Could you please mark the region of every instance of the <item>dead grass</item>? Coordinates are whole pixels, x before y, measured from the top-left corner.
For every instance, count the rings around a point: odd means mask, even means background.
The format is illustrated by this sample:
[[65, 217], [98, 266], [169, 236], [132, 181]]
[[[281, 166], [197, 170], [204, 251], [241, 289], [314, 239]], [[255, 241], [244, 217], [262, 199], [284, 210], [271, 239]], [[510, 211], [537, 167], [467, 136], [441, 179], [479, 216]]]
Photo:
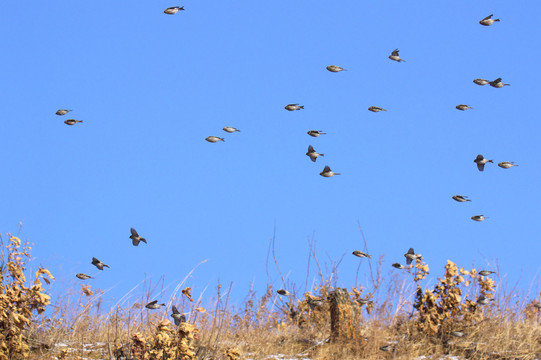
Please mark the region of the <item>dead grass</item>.
[[[6, 319], [15, 319], [15, 315], [0, 317], [1, 348], [0, 359], [122, 359], [122, 353], [128, 359], [263, 359], [280, 354], [290, 358], [331, 359], [414, 359], [420, 356], [431, 356], [435, 360], [447, 355], [470, 359], [541, 359], [541, 326], [540, 309], [534, 306], [537, 300], [517, 300], [513, 293], [504, 293], [499, 285], [489, 277], [479, 276], [477, 270], [460, 268], [451, 261], [446, 262], [444, 275], [431, 286], [426, 285], [429, 266], [418, 258], [410, 268], [398, 271], [386, 280], [381, 275], [381, 261], [371, 263], [371, 287], [356, 286], [347, 289], [346, 301], [341, 306], [352, 325], [351, 330], [331, 341], [331, 303], [328, 299], [336, 289], [339, 261], [329, 265], [329, 273], [324, 273], [312, 245], [310, 250], [311, 258], [319, 270], [315, 284], [306, 292], [294, 293], [294, 284], [289, 284], [290, 296], [280, 296], [271, 284], [262, 296], [250, 289], [241, 307], [230, 305], [231, 286], [217, 285], [213, 296], [209, 299], [185, 286], [186, 279], [179, 283], [163, 310], [148, 310], [143, 307], [160, 285], [144, 284], [131, 290], [109, 310], [103, 310], [104, 292], [84, 284], [68, 290], [43, 312], [49, 301], [39, 281], [46, 275], [53, 281], [52, 275], [42, 268], [35, 276], [33, 293], [28, 292], [33, 287], [25, 287], [26, 264], [22, 258], [29, 259], [29, 248], [10, 236], [10, 242], [2, 253], [0, 299], [11, 291], [5, 290], [15, 282], [30, 295], [25, 302], [17, 302], [18, 310], [14, 311], [13, 301], [2, 303], [2, 314], [21, 313], [27, 321], [8, 323]], [[187, 322], [177, 327], [169, 321], [170, 305], [175, 304], [181, 312], [187, 314]], [[476, 300], [482, 294], [493, 301], [486, 305], [479, 305]], [[13, 324], [17, 325], [20, 337], [12, 337]], [[278, 262], [274, 256], [275, 265], [281, 275]], [[455, 337], [457, 331], [463, 333], [463, 337]]]

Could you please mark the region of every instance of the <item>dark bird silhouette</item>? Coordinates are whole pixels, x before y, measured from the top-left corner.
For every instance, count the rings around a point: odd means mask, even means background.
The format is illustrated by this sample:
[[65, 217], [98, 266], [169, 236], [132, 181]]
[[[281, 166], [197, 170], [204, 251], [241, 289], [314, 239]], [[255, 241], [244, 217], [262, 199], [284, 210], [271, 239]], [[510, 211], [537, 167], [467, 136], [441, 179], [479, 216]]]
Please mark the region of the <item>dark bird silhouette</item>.
[[97, 258], [93, 257], [92, 260], [92, 265], [96, 266], [99, 270], [103, 270], [105, 268], [103, 267], [108, 267], [108, 268], [110, 267], [99, 260]]
[[141, 237], [134, 228], [132, 228], [130, 229], [131, 233], [130, 237], [132, 240], [133, 247], [134, 246], [138, 246], [141, 241], [147, 244], [147, 243], [146, 239]]

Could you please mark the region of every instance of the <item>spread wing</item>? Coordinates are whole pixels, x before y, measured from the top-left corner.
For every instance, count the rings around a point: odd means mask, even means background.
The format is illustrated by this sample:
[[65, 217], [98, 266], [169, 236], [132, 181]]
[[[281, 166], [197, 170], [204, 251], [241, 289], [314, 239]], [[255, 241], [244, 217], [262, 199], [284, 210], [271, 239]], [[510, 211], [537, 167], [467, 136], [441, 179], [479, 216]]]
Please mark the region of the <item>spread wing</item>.
[[312, 153], [316, 151], [314, 149], [310, 144], [308, 148], [308, 153]]
[[488, 16], [483, 19], [483, 20], [487, 20], [491, 18], [493, 15], [494, 14], [492, 14]]
[[329, 166], [325, 166], [323, 172], [331, 172], [331, 170]]
[[151, 306], [157, 304], [157, 300], [155, 300], [150, 302], [145, 306]]
[[484, 171], [485, 164], [483, 163], [477, 162], [477, 166], [479, 171]]
[[399, 51], [400, 50], [396, 49], [392, 52], [392, 56], [399, 56]]
[[175, 305], [173, 305], [172, 308], [173, 314], [179, 314], [179, 312]]
[[136, 237], [140, 237], [139, 236], [137, 232], [134, 228], [130, 228], [131, 235]]

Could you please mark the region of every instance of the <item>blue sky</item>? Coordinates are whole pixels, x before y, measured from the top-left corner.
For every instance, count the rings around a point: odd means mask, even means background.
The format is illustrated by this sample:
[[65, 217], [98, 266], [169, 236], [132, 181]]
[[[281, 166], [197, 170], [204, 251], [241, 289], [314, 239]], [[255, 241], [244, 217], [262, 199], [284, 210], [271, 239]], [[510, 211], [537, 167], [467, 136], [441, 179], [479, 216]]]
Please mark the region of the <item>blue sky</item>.
[[[537, 17], [541, 7], [538, 2], [464, 1], [308, 2], [208, 1], [184, 2], [186, 10], [173, 16], [163, 14], [163, 10], [178, 3], [165, 1], [96, 1], [89, 3], [58, 1], [23, 5], [12, 1], [0, 4], [2, 59], [0, 107], [4, 118], [0, 125], [3, 142], [0, 231], [15, 233], [22, 221], [21, 237], [34, 243], [35, 262], [52, 269], [57, 278], [71, 281], [79, 271], [98, 276], [90, 285], [111, 290], [109, 298], [118, 298], [146, 277], [171, 283], [182, 279], [197, 263], [206, 260], [189, 281], [196, 295], [207, 286], [234, 281], [236, 299], [242, 299], [252, 281], [259, 292], [265, 290], [267, 249], [276, 225], [276, 252], [283, 272], [302, 288], [306, 277], [308, 238], [315, 237], [320, 260], [345, 258], [339, 267], [340, 286], [353, 286], [358, 259], [349, 254], [363, 247], [358, 225], [362, 226], [372, 256], [384, 256], [384, 270], [392, 273], [391, 262], [401, 262], [409, 246], [423, 254], [435, 277], [441, 274], [447, 258], [463, 266], [493, 269], [498, 261], [501, 279], [513, 284], [519, 280], [521, 292], [539, 289], [539, 183], [540, 123], [537, 116], [540, 76]], [[489, 163], [481, 174], [472, 161], [479, 153], [496, 162], [514, 161], [521, 166], [506, 170]], [[501, 89], [473, 84], [473, 78], [498, 79], [512, 85]], [[149, 241], [134, 248], [129, 238], [131, 226]], [[309, 144], [325, 156], [313, 164], [305, 154]], [[503, 20], [489, 27], [480, 26], [478, 21], [492, 13]], [[90, 263], [93, 255], [112, 267], [100, 273]], [[330, 178], [318, 176], [325, 164], [343, 175]], [[290, 103], [301, 103], [306, 109], [289, 113], [282, 107]], [[396, 47], [406, 63], [396, 63], [387, 58]], [[450, 198], [457, 193], [471, 197], [472, 203], [457, 203]], [[331, 74], [324, 67], [335, 63], [349, 71]], [[203, 140], [211, 134], [227, 140], [213, 145]], [[314, 128], [328, 134], [314, 139], [305, 132]], [[490, 217], [480, 224], [469, 219], [478, 213]], [[63, 118], [54, 114], [60, 107], [74, 110]], [[70, 127], [62, 122], [69, 117], [85, 121]], [[221, 128], [235, 126], [242, 132], [227, 135]], [[464, 112], [454, 109], [461, 102], [475, 108]], [[382, 106], [388, 112], [370, 113], [368, 106]], [[363, 262], [359, 278], [367, 277], [368, 265]], [[277, 273], [271, 265], [274, 284], [281, 288]]]

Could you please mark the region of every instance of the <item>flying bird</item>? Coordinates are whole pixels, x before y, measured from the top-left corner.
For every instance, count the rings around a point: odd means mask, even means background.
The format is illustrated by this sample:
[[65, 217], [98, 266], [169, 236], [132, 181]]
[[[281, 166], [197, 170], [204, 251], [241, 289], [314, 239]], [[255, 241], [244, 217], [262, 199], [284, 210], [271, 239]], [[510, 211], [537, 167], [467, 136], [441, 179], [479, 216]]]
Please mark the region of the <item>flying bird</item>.
[[332, 172], [329, 166], [325, 166], [323, 171], [320, 174], [321, 176], [326, 177], [331, 177], [335, 175], [342, 175], [339, 173]]
[[241, 131], [233, 127], [232, 127], [227, 126], [223, 128], [223, 130], [229, 133], [239, 132]]
[[94, 278], [90, 276], [82, 273], [78, 273], [77, 275], [76, 273], [76, 277], [82, 280], [92, 279]]
[[488, 26], [492, 25], [495, 22], [500, 22], [500, 19], [492, 19], [493, 14], [491, 14], [483, 19], [479, 22], [481, 25]]
[[317, 162], [316, 161], [319, 156], [324, 156], [324, 154], [321, 154], [317, 153], [311, 145], [309, 145], [308, 150], [309, 151], [305, 154], [310, 157], [310, 158], [313, 162]]
[[365, 299], [357, 299], [356, 301], [361, 305], [367, 305], [373, 303], [373, 300]]
[[479, 222], [484, 220], [488, 218], [483, 215], [475, 215], [471, 217], [472, 220], [477, 221]]
[[515, 162], [501, 162], [497, 164], [499, 165], [498, 166], [505, 169], [508, 169], [514, 166], [519, 166], [513, 163]]
[[359, 251], [355, 250], [357, 251], [353, 251], [352, 254], [358, 257], [359, 257], [363, 258], [361, 257], [371, 258], [371, 255], [367, 254], [363, 252]]
[[277, 293], [280, 295], [284, 296], [288, 296], [293, 295], [286, 290], [284, 289], [280, 289], [276, 291], [278, 292]]
[[399, 50], [397, 49], [395, 49], [389, 57], [389, 59], [399, 62], [405, 62], [405, 60], [401, 59], [399, 56]]
[[456, 106], [456, 109], [464, 111], [468, 109], [474, 109], [468, 105], [462, 104], [460, 104]]
[[83, 121], [81, 120], [71, 119], [67, 119], [69, 120], [65, 120], [64, 123], [71, 126], [71, 125], [75, 125], [77, 123], [83, 123]]
[[326, 67], [327, 70], [331, 72], [334, 72], [347, 71], [347, 70], [339, 66], [334, 65], [330, 65]]
[[470, 200], [469, 200], [467, 196], [457, 195], [455, 195], [452, 197], [455, 201], [459, 202], [463, 202], [472, 201]]
[[463, 332], [459, 331], [453, 331], [451, 334], [452, 336], [457, 337], [463, 337], [466, 335]]
[[410, 248], [406, 254], [403, 255], [406, 257], [406, 261], [407, 265], [409, 265], [411, 264], [413, 260], [418, 259], [422, 259], [422, 258], [421, 254], [415, 254], [415, 252], [413, 248]]
[[182, 7], [174, 6], [176, 7], [170, 7], [164, 10], [164, 13], [167, 14], [175, 14], [179, 11], [185, 10], [183, 5]]
[[481, 305], [487, 305], [490, 301], [494, 301], [496, 299], [492, 298], [487, 298], [486, 296], [482, 295], [480, 295], [477, 300], [477, 303]]
[[505, 86], [510, 86], [510, 84], [505, 84], [501, 82], [502, 78], [497, 78], [499, 79], [494, 80], [489, 83], [490, 85], [491, 86], [497, 88], [503, 88]]
[[492, 271], [486, 270], [481, 270], [480, 272], [479, 270], [479, 275], [484, 276], [488, 276], [496, 272]]
[[62, 109], [60, 109], [56, 111], [56, 115], [57, 115], [61, 116], [66, 114], [71, 111], [73, 110]]
[[103, 267], [108, 267], [108, 268], [110, 267], [99, 260], [97, 258], [93, 257], [92, 260], [92, 265], [96, 266], [99, 270], [103, 270], [105, 268]]
[[186, 318], [184, 314], [181, 314], [178, 310], [174, 304], [172, 307], [172, 312], [174, 312], [170, 315], [174, 320], [174, 322], [176, 326], [177, 326], [181, 324], [179, 323], [186, 322]]
[[133, 246], [138, 246], [141, 241], [147, 244], [147, 243], [146, 239], [141, 237], [134, 228], [130, 228], [130, 233], [131, 231], [130, 239], [131, 237]]
[[158, 300], [155, 300], [145, 305], [145, 308], [150, 309], [158, 309], [166, 305], [164, 304], [157, 304]]
[[289, 111], [293, 111], [297, 110], [304, 109], [304, 106], [300, 106], [299, 104], [289, 104], [284, 107], [284, 108]]
[[473, 82], [477, 84], [482, 86], [486, 85], [490, 83], [490, 81], [483, 79], [477, 78], [479, 79], [474, 79]]
[[327, 134], [325, 133], [320, 130], [321, 131], [315, 130], [310, 130], [306, 133], [309, 135], [313, 137], [319, 137], [320, 135]]
[[406, 269], [407, 267], [398, 263], [393, 263], [392, 266], [398, 269]]
[[375, 106], [371, 106], [367, 109], [372, 112], [377, 112], [386, 111], [388, 110]]
[[205, 140], [212, 143], [215, 143], [219, 141], [225, 141], [224, 138], [222, 138], [214, 136], [208, 136]]
[[493, 163], [493, 160], [489, 160], [484, 158], [483, 155], [479, 154], [474, 161], [477, 165], [479, 171], [484, 171], [485, 164], [489, 163], [487, 162]]
[[313, 299], [311, 298], [307, 300], [308, 305], [309, 305], [312, 310], [317, 307], [320, 307], [324, 305], [324, 300], [322, 299]]

